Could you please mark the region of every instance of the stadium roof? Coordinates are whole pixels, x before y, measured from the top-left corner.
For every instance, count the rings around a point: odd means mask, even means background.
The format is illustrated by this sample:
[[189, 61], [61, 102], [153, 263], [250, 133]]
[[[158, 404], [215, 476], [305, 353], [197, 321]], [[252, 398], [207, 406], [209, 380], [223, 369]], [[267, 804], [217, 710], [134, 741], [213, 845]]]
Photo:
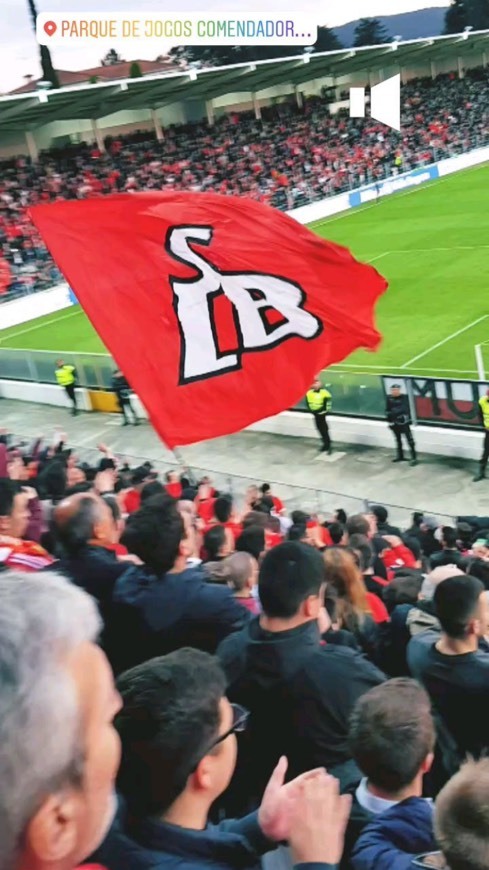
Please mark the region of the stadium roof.
[[319, 53], [305, 53], [287, 58], [200, 69], [188, 69], [107, 83], [66, 87], [55, 90], [40, 90], [32, 94], [0, 97], [0, 129], [6, 131], [21, 131], [30, 130], [54, 121], [77, 119], [96, 119], [124, 110], [160, 107], [184, 100], [199, 99], [211, 100], [235, 92], [259, 92], [278, 85], [298, 85], [326, 76], [343, 76], [362, 70], [376, 70], [391, 66], [407, 67], [454, 58], [461, 54], [489, 52], [489, 30], [449, 36], [383, 44], [378, 46]]

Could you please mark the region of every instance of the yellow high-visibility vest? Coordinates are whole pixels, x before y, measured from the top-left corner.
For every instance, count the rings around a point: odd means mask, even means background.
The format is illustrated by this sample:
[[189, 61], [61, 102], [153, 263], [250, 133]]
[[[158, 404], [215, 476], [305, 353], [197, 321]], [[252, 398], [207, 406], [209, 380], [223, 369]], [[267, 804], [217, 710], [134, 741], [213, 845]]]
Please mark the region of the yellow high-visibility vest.
[[482, 412], [483, 418], [483, 423], [485, 428], [489, 430], [489, 397], [485, 396], [479, 400], [479, 404]]
[[56, 379], [59, 385], [63, 387], [71, 385], [75, 382], [75, 378], [74, 374], [75, 370], [75, 367], [71, 365], [65, 365], [56, 369], [55, 372]]
[[310, 389], [306, 395], [306, 401], [309, 409], [313, 414], [323, 410], [330, 411], [332, 396], [327, 389], [323, 388], [319, 390]]

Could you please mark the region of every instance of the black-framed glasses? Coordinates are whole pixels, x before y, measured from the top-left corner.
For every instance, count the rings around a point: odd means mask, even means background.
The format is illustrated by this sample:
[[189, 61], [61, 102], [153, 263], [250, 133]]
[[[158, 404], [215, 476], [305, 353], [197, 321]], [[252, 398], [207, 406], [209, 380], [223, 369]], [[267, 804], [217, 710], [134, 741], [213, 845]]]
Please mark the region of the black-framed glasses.
[[224, 734], [220, 735], [207, 746], [205, 750], [200, 753], [198, 758], [191, 770], [192, 774], [196, 769], [201, 760], [213, 750], [217, 746], [233, 734], [245, 732], [250, 714], [248, 710], [240, 705], [231, 702], [231, 707], [233, 715], [233, 721], [231, 726]]
[[237, 733], [241, 733], [245, 731], [249, 720], [250, 712], [239, 704], [231, 703], [231, 707], [233, 715], [233, 719], [232, 726], [223, 734], [219, 736], [214, 740], [206, 751], [206, 755], [214, 748], [233, 734]]

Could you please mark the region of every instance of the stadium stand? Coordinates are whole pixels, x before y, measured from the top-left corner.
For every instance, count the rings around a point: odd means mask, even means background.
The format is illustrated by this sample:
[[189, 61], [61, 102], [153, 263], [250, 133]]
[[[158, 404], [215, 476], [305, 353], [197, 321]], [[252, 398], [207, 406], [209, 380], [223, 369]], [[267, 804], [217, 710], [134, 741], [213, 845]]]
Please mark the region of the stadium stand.
[[460, 79], [454, 74], [441, 75], [436, 79], [414, 79], [402, 88], [402, 135], [369, 118], [352, 120], [344, 110], [331, 116], [327, 101], [317, 96], [304, 101], [302, 109], [289, 102], [262, 109], [262, 121], [248, 113], [225, 115], [211, 128], [205, 123], [168, 128], [161, 143], [146, 132], [106, 139], [106, 153], [87, 143], [41, 153], [36, 164], [23, 156], [0, 163], [0, 254], [11, 265], [12, 281], [0, 301], [44, 289], [62, 278], [25, 212], [30, 205], [64, 199], [81, 199], [122, 191], [180, 189], [249, 196], [285, 211], [405, 171], [482, 146], [489, 141], [489, 70], [476, 67]]
[[[322, 518], [305, 509], [288, 515], [287, 504], [265, 484], [251, 488], [242, 507], [188, 470], [171, 472], [160, 481], [150, 462], [131, 469], [105, 446], [99, 462], [82, 463], [64, 437], [21, 445], [5, 431], [0, 441], [0, 775], [10, 786], [0, 796], [1, 853], [15, 870], [25, 866], [66, 870], [89, 856], [109, 870], [172, 866], [177, 859], [187, 867], [259, 867], [261, 856], [285, 841], [291, 849], [279, 853], [280, 867], [319, 862], [325, 870], [423, 866], [438, 845], [456, 869], [482, 870], [489, 834], [477, 805], [487, 802], [487, 730], [489, 647], [489, 517], [459, 517], [450, 540], [457, 563], [430, 568], [435, 551], [447, 555], [447, 531], [434, 518], [416, 514], [410, 528], [394, 536], [382, 504], [370, 514]], [[52, 813], [61, 825], [65, 800], [72, 829], [63, 860], [46, 859], [46, 854], [62, 854]], [[119, 739], [122, 744], [117, 810], [111, 795], [119, 763]], [[210, 531], [218, 544], [209, 554]], [[237, 822], [233, 816], [259, 810]], [[469, 844], [460, 855], [458, 838]]]

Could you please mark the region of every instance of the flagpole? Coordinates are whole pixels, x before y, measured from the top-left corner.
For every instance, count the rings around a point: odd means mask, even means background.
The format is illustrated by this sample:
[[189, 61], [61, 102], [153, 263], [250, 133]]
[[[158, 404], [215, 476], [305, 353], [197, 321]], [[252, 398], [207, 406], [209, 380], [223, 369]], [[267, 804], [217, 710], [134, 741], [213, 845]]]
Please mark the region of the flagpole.
[[183, 471], [187, 468], [189, 473], [190, 478], [194, 478], [193, 477], [190, 467], [186, 463], [185, 459], [179, 448], [175, 447], [171, 451], [175, 459], [177, 464]]

